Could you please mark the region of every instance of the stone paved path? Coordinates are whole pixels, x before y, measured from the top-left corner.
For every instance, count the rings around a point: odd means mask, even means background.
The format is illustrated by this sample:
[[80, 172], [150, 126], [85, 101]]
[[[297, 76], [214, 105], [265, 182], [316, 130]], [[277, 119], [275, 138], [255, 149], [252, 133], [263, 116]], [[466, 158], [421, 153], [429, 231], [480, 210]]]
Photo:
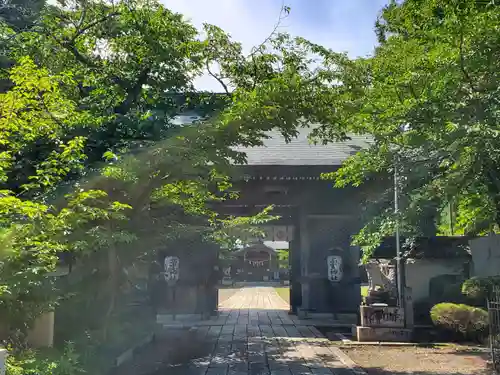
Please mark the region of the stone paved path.
[[289, 310], [289, 306], [276, 292], [273, 287], [265, 287], [257, 286], [255, 287], [246, 287], [242, 288], [234, 294], [228, 299], [222, 302], [219, 306], [219, 310], [250, 309], [282, 310]]
[[314, 326], [304, 324], [296, 318], [288, 315], [288, 304], [276, 294], [272, 287], [250, 287], [241, 289], [220, 305], [219, 316], [210, 321], [185, 329], [184, 336], [173, 339], [167, 328], [165, 334], [171, 341], [163, 347], [169, 351], [169, 365], [162, 364], [157, 371], [149, 374], [160, 375], [354, 375], [355, 371], [350, 367], [349, 360], [327, 339]]

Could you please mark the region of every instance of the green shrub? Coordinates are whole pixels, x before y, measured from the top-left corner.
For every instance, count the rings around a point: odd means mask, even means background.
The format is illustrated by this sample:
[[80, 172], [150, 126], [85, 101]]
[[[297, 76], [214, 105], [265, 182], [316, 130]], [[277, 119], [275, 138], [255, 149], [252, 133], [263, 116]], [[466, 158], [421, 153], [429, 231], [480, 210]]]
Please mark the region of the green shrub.
[[474, 277], [467, 280], [463, 283], [462, 288], [462, 293], [468, 297], [485, 304], [486, 300], [492, 293], [495, 287], [500, 287], [500, 276], [494, 276], [492, 277]]
[[431, 310], [431, 318], [435, 326], [436, 326], [447, 331], [456, 333], [465, 339], [471, 339], [475, 340], [480, 339], [486, 335], [488, 330], [488, 315], [486, 311], [482, 309], [462, 304], [446, 303], [441, 303], [434, 306]]
[[68, 343], [63, 353], [61, 353], [55, 350], [51, 350], [40, 352], [29, 350], [14, 354], [7, 357], [6, 375], [78, 375], [84, 372], [79, 363], [78, 356], [75, 352], [72, 344]]

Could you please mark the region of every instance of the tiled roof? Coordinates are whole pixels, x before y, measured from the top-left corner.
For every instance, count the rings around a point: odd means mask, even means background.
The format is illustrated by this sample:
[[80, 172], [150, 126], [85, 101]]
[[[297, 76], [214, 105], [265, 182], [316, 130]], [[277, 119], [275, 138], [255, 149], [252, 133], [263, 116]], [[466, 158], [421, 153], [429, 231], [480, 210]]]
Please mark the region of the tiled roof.
[[277, 253], [277, 250], [273, 248], [262, 243], [253, 243], [246, 247], [240, 249], [232, 253], [233, 254], [235, 255], [247, 253], [245, 252], [249, 251], [265, 251], [271, 253]]
[[[350, 135], [351, 139], [344, 142], [335, 142], [324, 145], [319, 144], [317, 145], [311, 144], [308, 137], [315, 125], [311, 124], [309, 128], [300, 128], [298, 136], [287, 143], [282, 135], [277, 131], [268, 132], [269, 138], [264, 140], [264, 146], [248, 148], [246, 147], [236, 147], [235, 150], [245, 152], [247, 156], [247, 164], [251, 166], [338, 166], [351, 155], [368, 146], [370, 138], [366, 136]], [[201, 118], [194, 109], [174, 118], [173, 123], [179, 125], [192, 123]]]
[[267, 133], [272, 137], [263, 141], [265, 146], [247, 148], [242, 146], [235, 149], [246, 153], [248, 165], [255, 166], [261, 165], [278, 166], [324, 166], [328, 165], [333, 166], [339, 165], [350, 156], [362, 149], [367, 147], [371, 138], [364, 136], [349, 136], [352, 138], [344, 142], [337, 142], [324, 145], [314, 145], [310, 143], [308, 136], [312, 129], [310, 128], [304, 128], [299, 131], [298, 136], [287, 143], [279, 132], [273, 132]]

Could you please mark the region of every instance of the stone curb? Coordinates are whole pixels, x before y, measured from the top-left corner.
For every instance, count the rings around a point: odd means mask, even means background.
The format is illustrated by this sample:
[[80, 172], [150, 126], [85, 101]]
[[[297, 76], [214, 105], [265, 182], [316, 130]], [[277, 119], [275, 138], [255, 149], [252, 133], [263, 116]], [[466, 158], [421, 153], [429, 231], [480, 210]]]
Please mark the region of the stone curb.
[[403, 347], [418, 347], [439, 346], [443, 346], [450, 345], [445, 343], [423, 343], [401, 342], [360, 342], [348, 340], [343, 340], [341, 345], [348, 346], [370, 346]]
[[352, 346], [375, 346], [398, 347], [419, 347], [440, 346], [450, 346], [450, 343], [428, 342], [418, 342], [420, 343], [414, 342], [360, 342], [351, 340], [345, 337], [344, 335], [336, 333], [335, 336], [341, 340], [342, 344], [337, 345]]
[[155, 341], [156, 337], [156, 333], [152, 333], [147, 335], [144, 339], [138, 342], [137, 344], [123, 352], [122, 354], [115, 358], [114, 365], [110, 371], [110, 373], [115, 370], [122, 365], [127, 362], [133, 360], [139, 350], [140, 350], [151, 343]]
[[367, 342], [369, 341], [364, 342], [354, 341], [348, 338], [341, 333], [334, 333], [331, 335], [338, 338], [342, 343], [341, 345], [350, 346], [385, 346], [389, 347], [393, 346], [394, 347], [417, 347], [440, 346], [448, 346], [450, 343], [426, 342], [422, 342], [418, 343], [414, 342], [383, 342], [379, 341]]

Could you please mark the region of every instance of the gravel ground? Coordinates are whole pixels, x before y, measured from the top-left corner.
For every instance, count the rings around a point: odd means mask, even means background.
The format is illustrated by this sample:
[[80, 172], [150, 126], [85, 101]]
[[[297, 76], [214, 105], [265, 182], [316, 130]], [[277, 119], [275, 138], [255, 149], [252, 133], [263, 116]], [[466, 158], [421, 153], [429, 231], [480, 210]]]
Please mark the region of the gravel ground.
[[363, 345], [365, 346], [347, 347], [342, 347], [342, 349], [350, 358], [360, 366], [364, 368], [368, 375], [404, 375], [408, 374], [417, 375], [489, 375], [492, 373], [487, 370], [486, 363], [488, 356], [484, 350], [465, 347], [451, 346], [446, 346], [434, 348], [412, 347], [401, 347], [371, 346]]

